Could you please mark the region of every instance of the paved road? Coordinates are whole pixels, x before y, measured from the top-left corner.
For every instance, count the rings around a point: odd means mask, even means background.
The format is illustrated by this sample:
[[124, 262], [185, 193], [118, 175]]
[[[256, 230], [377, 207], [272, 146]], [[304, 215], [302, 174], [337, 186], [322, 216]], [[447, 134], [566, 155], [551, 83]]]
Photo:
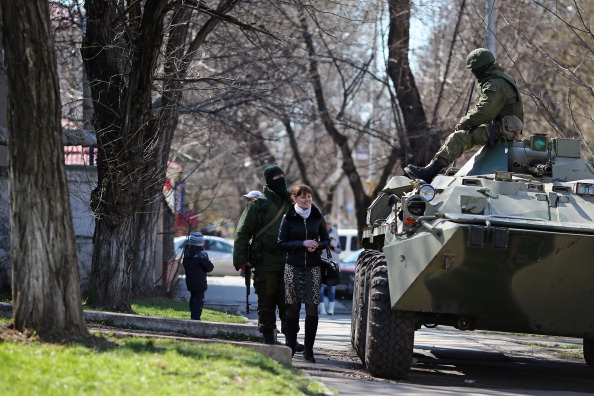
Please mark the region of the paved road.
[[[416, 332], [413, 366], [407, 380], [399, 382], [373, 378], [366, 372], [365, 368], [350, 346], [350, 300], [339, 300], [337, 304], [337, 315], [321, 317], [315, 349], [317, 361], [315, 365], [305, 363], [299, 355], [294, 356], [293, 364], [341, 395], [424, 395], [428, 394], [453, 395], [594, 395], [594, 370], [588, 368], [581, 357], [581, 340], [568, 338], [540, 338], [484, 332], [464, 332], [446, 327], [431, 329], [422, 329]], [[245, 305], [245, 287], [241, 277], [209, 278], [209, 289], [206, 296], [207, 305], [232, 305], [241, 311]], [[254, 310], [256, 299], [252, 289], [251, 302]], [[255, 313], [247, 315], [251, 321], [256, 321]], [[177, 295], [183, 298], [183, 291]], [[281, 334], [279, 341], [283, 341]]]
[[582, 344], [580, 339], [553, 339], [513, 336], [483, 332], [463, 332], [449, 328], [423, 329], [416, 332], [413, 366], [407, 380], [398, 382], [373, 378], [366, 373], [364, 366], [350, 347], [350, 316], [339, 316], [334, 318], [322, 320], [320, 342], [316, 342], [318, 360], [316, 365], [305, 364], [299, 356], [293, 359], [294, 364], [312, 376], [318, 378], [341, 395], [386, 395], [390, 394], [419, 395], [431, 394], [448, 395], [577, 395], [594, 394], [594, 373], [579, 357], [568, 361], [566, 356], [558, 356], [559, 348], [549, 348], [544, 345], [564, 344], [568, 347]]
[[[227, 309], [233, 311], [246, 315], [246, 288], [244, 278], [237, 276], [231, 276], [213, 277], [209, 276], [207, 280], [208, 284], [208, 289], [205, 295], [205, 307], [208, 308]], [[185, 287], [185, 281], [182, 279], [177, 285], [173, 292], [173, 297], [187, 301], [189, 298], [189, 293]], [[351, 310], [351, 300], [345, 300], [337, 299], [335, 309], [336, 314], [350, 314]], [[257, 297], [251, 285], [249, 299], [251, 313], [246, 316], [250, 319], [256, 319], [255, 313], [257, 305]]]

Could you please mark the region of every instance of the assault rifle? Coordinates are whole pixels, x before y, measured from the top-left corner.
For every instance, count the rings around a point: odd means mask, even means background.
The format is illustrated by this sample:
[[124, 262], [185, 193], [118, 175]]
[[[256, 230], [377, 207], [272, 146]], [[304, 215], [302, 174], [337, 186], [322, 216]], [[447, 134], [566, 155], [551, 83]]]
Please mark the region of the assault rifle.
[[246, 292], [246, 313], [249, 314], [250, 312], [249, 302], [250, 288], [250, 284], [252, 268], [249, 266], [245, 266], [244, 274], [245, 278]]

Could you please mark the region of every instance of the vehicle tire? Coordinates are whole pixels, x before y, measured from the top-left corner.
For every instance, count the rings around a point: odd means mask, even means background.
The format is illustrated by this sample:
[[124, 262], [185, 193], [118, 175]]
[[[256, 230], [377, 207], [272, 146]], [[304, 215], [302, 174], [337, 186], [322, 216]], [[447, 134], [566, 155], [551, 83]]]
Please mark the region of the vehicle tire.
[[584, 338], [583, 341], [583, 352], [584, 358], [586, 363], [589, 367], [594, 368], [594, 338]]
[[391, 311], [387, 267], [383, 254], [380, 259], [375, 261], [372, 267], [367, 269], [370, 273], [369, 278], [368, 306], [367, 323], [367, 334], [365, 347], [365, 364], [370, 374], [376, 377], [391, 379], [404, 379], [410, 370], [413, 355], [415, 324], [414, 313], [405, 311]]
[[364, 250], [359, 256], [356, 264], [353, 297], [352, 304], [353, 302], [351, 325], [351, 342], [354, 349], [363, 363], [365, 363], [365, 344], [367, 320], [367, 298], [368, 292], [367, 272], [367, 268], [369, 268], [374, 257], [379, 255], [379, 252], [368, 250]]

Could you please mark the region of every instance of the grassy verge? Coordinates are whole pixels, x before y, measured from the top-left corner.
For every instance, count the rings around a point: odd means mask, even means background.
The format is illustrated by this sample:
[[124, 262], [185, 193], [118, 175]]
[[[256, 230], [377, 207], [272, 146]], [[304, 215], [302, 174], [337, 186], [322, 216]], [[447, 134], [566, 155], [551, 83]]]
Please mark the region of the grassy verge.
[[[134, 302], [133, 301], [132, 306], [133, 311], [140, 315], [149, 316], [153, 316], [182, 319], [190, 319], [190, 313], [188, 303], [162, 298], [153, 298]], [[243, 324], [247, 322], [242, 316], [229, 314], [208, 309], [204, 309], [201, 318], [204, 321], [228, 323], [238, 323]]]
[[[151, 298], [132, 302], [132, 308], [138, 315], [182, 319], [190, 319], [190, 313], [188, 303], [164, 298]], [[246, 319], [239, 315], [231, 314], [217, 311], [210, 309], [204, 309], [201, 319], [204, 321], [224, 323], [234, 323], [243, 324], [247, 323]], [[11, 295], [0, 294], [0, 302], [7, 303], [11, 303]], [[82, 309], [87, 309], [84, 305]]]
[[[32, 395], [36, 394], [51, 395], [169, 395], [189, 393], [199, 395], [228, 394], [271, 395], [316, 395], [324, 393], [322, 387], [306, 378], [299, 370], [285, 366], [249, 349], [227, 344], [205, 344], [170, 340], [133, 338], [121, 339], [104, 337], [95, 339], [93, 345], [73, 344], [66, 345], [43, 343], [30, 338], [28, 342], [14, 342], [9, 339], [0, 343], [0, 360], [3, 364], [0, 373], [0, 395]], [[8, 321], [0, 319], [0, 325], [5, 327]]]

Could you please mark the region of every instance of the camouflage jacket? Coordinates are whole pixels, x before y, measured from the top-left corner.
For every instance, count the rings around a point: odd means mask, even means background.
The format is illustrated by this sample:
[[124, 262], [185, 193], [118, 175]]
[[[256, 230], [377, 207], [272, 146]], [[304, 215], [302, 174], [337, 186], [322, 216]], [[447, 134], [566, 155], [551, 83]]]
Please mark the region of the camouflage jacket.
[[[515, 81], [508, 75], [504, 73], [502, 69], [496, 62], [482, 74], [478, 81], [478, 86], [479, 98], [477, 103], [460, 121], [456, 127], [457, 130], [467, 130], [485, 124], [489, 124], [493, 119], [499, 124], [499, 119], [508, 115], [516, 115], [523, 123], [523, 107], [521, 97]], [[498, 129], [501, 125], [496, 125]]]
[[[257, 271], [283, 271], [285, 263], [285, 254], [277, 245], [279, 228], [284, 214], [290, 205], [290, 198], [284, 200], [267, 187], [265, 186], [263, 192], [263, 196], [250, 202], [243, 212], [236, 228], [233, 255], [234, 268], [239, 269], [242, 265], [249, 261]], [[276, 221], [260, 236], [250, 244], [250, 242], [261, 229], [272, 220], [283, 206], [286, 207]]]

